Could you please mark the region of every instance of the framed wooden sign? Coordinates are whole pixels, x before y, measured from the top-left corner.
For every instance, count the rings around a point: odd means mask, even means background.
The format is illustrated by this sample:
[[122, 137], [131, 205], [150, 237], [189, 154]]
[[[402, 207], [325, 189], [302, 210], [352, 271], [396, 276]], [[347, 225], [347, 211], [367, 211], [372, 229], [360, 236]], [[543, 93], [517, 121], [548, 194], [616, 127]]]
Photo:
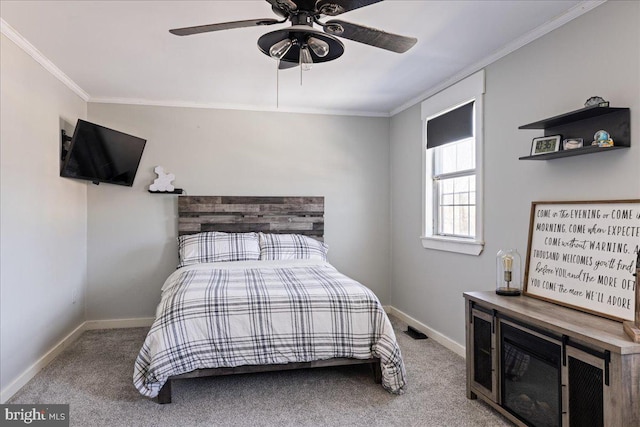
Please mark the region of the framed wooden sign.
[[635, 303], [635, 263], [640, 244], [640, 200], [543, 202], [532, 202], [524, 284], [524, 291], [526, 295], [620, 321], [634, 319]]

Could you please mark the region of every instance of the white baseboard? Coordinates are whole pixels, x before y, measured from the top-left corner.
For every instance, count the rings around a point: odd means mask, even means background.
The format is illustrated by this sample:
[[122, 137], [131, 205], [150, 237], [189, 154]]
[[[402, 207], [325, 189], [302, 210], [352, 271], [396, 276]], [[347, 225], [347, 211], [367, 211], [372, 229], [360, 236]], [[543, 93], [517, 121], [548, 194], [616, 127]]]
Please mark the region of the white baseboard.
[[78, 339], [81, 334], [85, 331], [85, 321], [55, 345], [38, 360], [28, 368], [11, 383], [0, 392], [0, 403], [4, 404], [9, 399], [40, 371], [44, 368], [57, 356], [66, 348]]
[[152, 325], [155, 319], [156, 318], [151, 317], [147, 318], [137, 318], [123, 319], [101, 320], [91, 320], [85, 322], [86, 330], [107, 329], [127, 328], [144, 327], [148, 327]]
[[121, 328], [144, 327], [151, 326], [155, 318], [134, 318], [132, 319], [98, 320], [86, 321], [81, 324], [65, 337], [62, 339], [33, 364], [21, 374], [10, 384], [0, 392], [0, 404], [4, 404], [8, 400], [39, 372], [48, 365], [51, 361], [80, 337], [82, 333], [88, 330]]
[[446, 348], [463, 357], [464, 359], [466, 356], [466, 350], [464, 346], [452, 340], [446, 336], [424, 324], [392, 306], [384, 306], [385, 311], [389, 314], [394, 316], [423, 333]]

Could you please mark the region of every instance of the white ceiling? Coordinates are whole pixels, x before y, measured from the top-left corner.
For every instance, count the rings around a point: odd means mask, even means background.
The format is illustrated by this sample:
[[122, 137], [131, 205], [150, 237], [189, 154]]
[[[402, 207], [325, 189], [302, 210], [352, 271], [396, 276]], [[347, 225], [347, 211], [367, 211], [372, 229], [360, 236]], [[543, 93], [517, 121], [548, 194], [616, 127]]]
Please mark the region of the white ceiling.
[[277, 18], [266, 1], [2, 1], [0, 7], [4, 34], [23, 45], [34, 56], [43, 56], [48, 66], [88, 101], [308, 112], [384, 116], [400, 111], [415, 102], [598, 5], [602, 1], [417, 1], [389, 0], [340, 15], [339, 19], [403, 35], [417, 37], [418, 43], [406, 53], [399, 54], [343, 39], [346, 53], [337, 60], [315, 65], [311, 71], [304, 72], [301, 87], [299, 68], [276, 72], [276, 61], [257, 50], [257, 39], [266, 32], [286, 28], [287, 24], [238, 29], [181, 37], [168, 33], [171, 28], [259, 18]]

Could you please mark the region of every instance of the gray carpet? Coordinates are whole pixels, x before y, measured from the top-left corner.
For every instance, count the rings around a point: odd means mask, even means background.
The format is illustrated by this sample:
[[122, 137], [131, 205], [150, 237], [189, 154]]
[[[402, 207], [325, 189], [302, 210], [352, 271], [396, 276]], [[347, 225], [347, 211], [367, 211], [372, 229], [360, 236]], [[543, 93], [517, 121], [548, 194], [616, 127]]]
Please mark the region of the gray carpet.
[[408, 380], [406, 393], [399, 396], [390, 394], [374, 382], [370, 369], [364, 366], [314, 369], [174, 381], [173, 386], [173, 404], [160, 405], [139, 394], [132, 384], [133, 363], [148, 329], [142, 328], [87, 331], [15, 395], [8, 403], [70, 403], [71, 426], [368, 426], [511, 426], [510, 422], [481, 402], [465, 398], [465, 360], [432, 340], [414, 340], [401, 332], [407, 325], [392, 319], [405, 362]]

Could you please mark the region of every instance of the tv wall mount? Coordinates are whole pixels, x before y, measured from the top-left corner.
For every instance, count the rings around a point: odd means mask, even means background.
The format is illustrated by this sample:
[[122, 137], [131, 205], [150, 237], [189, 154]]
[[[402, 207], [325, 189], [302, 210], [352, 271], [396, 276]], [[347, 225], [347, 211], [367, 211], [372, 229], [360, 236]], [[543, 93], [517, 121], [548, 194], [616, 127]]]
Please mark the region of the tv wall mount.
[[72, 138], [65, 133], [67, 132], [63, 129], [61, 129], [61, 161], [64, 162], [69, 151]]

